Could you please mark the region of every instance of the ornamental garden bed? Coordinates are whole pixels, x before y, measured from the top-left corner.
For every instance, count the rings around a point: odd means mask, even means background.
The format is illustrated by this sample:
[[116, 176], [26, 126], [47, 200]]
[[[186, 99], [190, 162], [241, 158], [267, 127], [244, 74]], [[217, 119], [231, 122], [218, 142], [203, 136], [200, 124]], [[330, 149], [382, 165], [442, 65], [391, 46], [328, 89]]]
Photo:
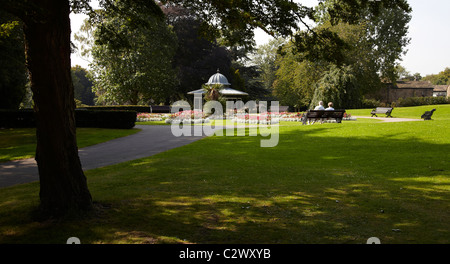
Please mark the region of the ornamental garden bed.
[[[292, 122], [301, 122], [304, 115], [302, 112], [272, 112], [257, 114], [252, 114], [235, 112], [230, 114], [225, 114], [222, 116], [207, 115], [201, 111], [187, 110], [172, 114], [148, 113], [138, 113], [137, 115], [136, 122], [159, 122], [163, 121], [167, 124], [177, 123], [190, 124], [208, 123], [212, 120], [223, 119], [227, 119], [237, 123], [256, 124], [277, 124], [281, 121]], [[343, 120], [352, 121], [356, 121], [356, 118], [352, 117], [351, 114], [345, 113]], [[325, 120], [325, 122], [331, 122], [335, 120]]]

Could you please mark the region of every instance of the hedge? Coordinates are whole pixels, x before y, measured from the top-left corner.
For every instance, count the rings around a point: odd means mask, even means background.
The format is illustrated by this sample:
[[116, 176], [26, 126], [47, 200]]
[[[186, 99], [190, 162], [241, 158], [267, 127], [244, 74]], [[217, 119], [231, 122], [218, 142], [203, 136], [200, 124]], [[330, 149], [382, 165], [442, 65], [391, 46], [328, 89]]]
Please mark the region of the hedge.
[[398, 99], [396, 102], [392, 103], [396, 105], [393, 106], [400, 107], [418, 106], [425, 105], [431, 105], [446, 104], [450, 104], [450, 98], [442, 97], [410, 97], [404, 99], [402, 98]]
[[36, 125], [36, 121], [34, 113], [34, 111], [30, 109], [26, 109], [28, 110], [0, 110], [0, 128], [18, 128], [35, 127]]
[[75, 110], [75, 115], [77, 127], [107, 128], [130, 129], [134, 127], [137, 115], [137, 111], [103, 111], [97, 110], [93, 111], [89, 110]]
[[398, 100], [391, 103], [386, 103], [373, 99], [364, 99], [362, 103], [362, 107], [360, 108], [365, 108], [388, 107], [407, 107], [414, 106], [429, 105], [450, 104], [450, 98], [448, 98], [440, 96], [441, 97], [417, 97], [399, 98]]
[[[130, 129], [135, 126], [137, 111], [108, 111], [77, 109], [75, 111], [76, 127], [107, 128]], [[36, 119], [33, 110], [28, 109], [24, 110], [0, 110], [0, 128], [13, 128], [36, 127]]]
[[77, 109], [96, 110], [101, 110], [122, 111], [135, 111], [139, 113], [170, 113], [170, 106], [163, 106], [151, 105], [153, 106], [146, 105], [148, 106], [140, 105], [119, 105], [115, 106], [87, 106]]

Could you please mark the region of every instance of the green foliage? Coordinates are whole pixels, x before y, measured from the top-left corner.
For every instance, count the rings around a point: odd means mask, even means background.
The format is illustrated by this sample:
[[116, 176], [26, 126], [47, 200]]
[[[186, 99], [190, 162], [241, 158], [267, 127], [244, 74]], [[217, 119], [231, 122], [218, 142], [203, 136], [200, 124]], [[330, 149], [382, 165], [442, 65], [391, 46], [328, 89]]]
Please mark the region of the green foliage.
[[95, 95], [92, 91], [93, 82], [88, 78], [89, 74], [87, 70], [78, 65], [71, 69], [72, 76], [72, 80], [74, 87], [74, 93], [75, 99], [80, 101], [80, 104], [87, 105], [94, 105], [95, 103], [94, 98], [95, 100]]
[[19, 110], [0, 110], [0, 128], [20, 128], [35, 127], [36, 125], [36, 120], [34, 112], [32, 109], [21, 109]]
[[112, 106], [87, 106], [83, 107], [84, 109], [91, 110], [98, 110], [107, 111], [105, 110], [114, 111], [135, 111], [141, 113], [146, 112], [150, 112], [150, 107], [147, 105], [114, 105]]
[[335, 65], [331, 65], [327, 72], [322, 77], [318, 82], [310, 108], [313, 108], [317, 105], [319, 101], [323, 101], [325, 106], [329, 102], [333, 102], [335, 109], [339, 109], [358, 108], [360, 105], [361, 96], [358, 87], [357, 80], [353, 72], [352, 66], [347, 66], [339, 67]]
[[246, 1], [235, 1], [231, 0], [217, 1], [211, 0], [207, 1], [185, 0], [163, 0], [163, 4], [179, 5], [193, 11], [202, 23], [202, 28], [203, 36], [211, 36], [216, 39], [219, 36], [223, 36], [227, 39], [228, 45], [238, 44], [243, 46], [247, 46], [253, 44], [254, 29], [259, 27], [271, 35], [288, 36], [292, 34], [292, 30], [298, 29], [298, 20], [306, 17], [309, 10], [301, 5], [293, 1], [281, 0], [274, 0], [260, 1], [256, 4]]
[[122, 111], [118, 110], [114, 111], [106, 111], [96, 110], [92, 111], [86, 110], [75, 110], [76, 118], [76, 123], [77, 127], [105, 128], [127, 129], [131, 129], [135, 126], [136, 116], [136, 111]]
[[[98, 96], [97, 102], [103, 104], [134, 104], [156, 102], [154, 103], [164, 102], [167, 96], [171, 94], [176, 83], [175, 73], [172, 68], [171, 60], [176, 50], [176, 36], [163, 20], [153, 17], [151, 12], [137, 3], [126, 5], [126, 1], [115, 1], [111, 11], [101, 13], [102, 20], [94, 26], [98, 28], [94, 31], [95, 42], [92, 52], [93, 61], [91, 65], [94, 73], [94, 90]], [[133, 16], [124, 16], [129, 10], [134, 10]]]
[[[79, 109], [75, 111], [76, 126], [79, 127], [108, 128], [112, 128], [129, 129], [134, 127], [136, 119], [136, 111], [122, 110], [95, 110]], [[0, 111], [0, 128], [14, 128], [35, 127], [36, 123], [35, 112], [30, 109], [23, 109], [21, 110], [4, 110]]]
[[334, 32], [347, 44], [347, 52], [343, 51], [339, 54], [344, 56], [331, 62], [340, 61], [348, 64], [349, 52], [354, 64], [359, 59], [372, 64], [372, 71], [379, 72], [382, 79], [387, 79], [394, 83], [397, 79], [395, 68], [396, 64], [400, 57], [406, 53], [405, 49], [410, 40], [407, 35], [408, 31], [408, 24], [411, 19], [411, 10], [407, 3], [387, 3], [382, 0], [374, 11], [370, 5], [359, 10], [359, 14], [350, 19], [351, 24], [347, 19], [342, 19], [338, 20], [330, 18], [327, 14], [333, 12], [331, 6], [340, 5], [341, 0], [329, 0], [327, 5], [323, 5], [319, 6], [319, 10], [324, 14], [320, 21], [321, 28]]
[[[14, 160], [32, 158], [35, 156], [36, 148], [36, 128], [10, 128], [0, 130], [0, 162], [4, 162]], [[95, 128], [77, 128], [77, 144], [79, 148], [83, 148], [89, 146], [97, 144], [121, 137], [127, 136], [138, 132], [140, 129], [117, 129]]]
[[189, 96], [186, 99], [186, 94], [193, 90], [200, 89], [205, 82], [219, 68], [220, 72], [231, 79], [230, 66], [231, 68], [230, 52], [225, 48], [219, 45], [216, 40], [210, 41], [203, 36], [201, 32], [201, 22], [193, 15], [192, 11], [179, 7], [164, 7], [163, 10], [166, 15], [168, 23], [172, 26], [177, 38], [178, 47], [173, 58], [172, 65], [176, 72], [177, 83], [174, 88], [174, 92], [171, 95], [169, 100], [173, 102], [182, 99], [190, 101], [193, 98]]
[[278, 56], [278, 52], [287, 41], [283, 38], [277, 38], [279, 39], [274, 39], [270, 41], [266, 44], [259, 46], [254, 53], [252, 57], [252, 63], [256, 65], [261, 73], [260, 75], [261, 81], [263, 85], [263, 88], [269, 91], [272, 89], [274, 81], [276, 80], [276, 71], [277, 67], [276, 62]]
[[450, 85], [450, 68], [448, 67], [443, 71], [442, 71], [438, 74], [434, 74], [428, 75], [423, 78], [424, 81], [430, 81], [432, 84], [437, 85]]
[[[409, 40], [406, 36], [407, 30], [407, 23], [409, 22], [411, 9], [405, 0], [401, 0], [391, 1], [387, 0], [377, 1], [355, 0], [322, 0], [313, 13], [313, 17], [319, 26], [311, 30], [308, 26], [308, 30], [299, 32], [295, 36], [295, 41], [298, 52], [303, 53], [305, 59], [312, 60], [324, 60], [337, 65], [341, 65], [345, 64], [346, 54], [353, 46], [344, 40], [331, 28], [342, 23], [353, 25], [365, 25], [366, 34], [365, 41], [373, 46], [372, 49], [374, 55], [372, 59], [378, 60], [379, 66], [383, 77], [392, 78], [392, 70], [393, 64], [399, 57]], [[331, 26], [322, 27], [325, 24], [330, 24]]]
[[273, 82], [273, 92], [277, 99], [280, 101], [281, 105], [288, 105], [298, 109], [303, 109], [308, 108], [314, 95], [314, 91], [315, 83], [320, 79], [322, 72], [326, 69], [324, 65], [310, 61], [300, 61], [298, 53], [293, 52], [294, 47], [292, 43], [289, 43], [285, 46], [284, 46], [281, 52], [284, 56], [278, 56], [276, 63], [277, 70], [276, 75], [277, 79]]
[[329, 62], [334, 64], [341, 65], [344, 63], [345, 57], [345, 52], [350, 49], [350, 46], [344, 41], [340, 38], [338, 34], [328, 29], [328, 28], [319, 27], [312, 31], [302, 31], [297, 33], [294, 37], [295, 38], [296, 52], [297, 52], [303, 55], [304, 59], [314, 61], [320, 60]]
[[[282, 102], [291, 106], [300, 105], [314, 106], [319, 101], [331, 101], [339, 108], [358, 107], [362, 105], [363, 95], [380, 89], [382, 80], [389, 80], [393, 81], [397, 80], [396, 64], [409, 41], [407, 34], [411, 11], [406, 2], [398, 1], [391, 3], [384, 1], [368, 5], [363, 1], [326, 0], [316, 8], [316, 14], [315, 18], [318, 24], [315, 28], [299, 32], [295, 35], [290, 48], [285, 48], [277, 62], [277, 79], [274, 84], [275, 93]], [[343, 14], [334, 13], [339, 9]], [[353, 12], [353, 16], [347, 15]]]
[[362, 101], [361, 109], [362, 108], [372, 108], [381, 107], [382, 105], [382, 104], [379, 100], [373, 99], [368, 99], [364, 98]]
[[221, 84], [214, 84], [212, 85], [203, 85], [202, 88], [205, 92], [204, 98], [208, 101], [216, 101], [219, 99], [220, 95], [219, 91], [223, 88], [223, 85]]
[[20, 22], [18, 21], [9, 21], [7, 22], [2, 23], [4, 24], [0, 24], [0, 37], [4, 38], [9, 37], [18, 26], [20, 26]]
[[441, 97], [419, 97], [399, 98], [395, 103], [395, 105], [399, 107], [407, 107], [414, 106], [429, 105], [446, 104], [450, 104], [450, 98], [439, 96]]
[[19, 20], [0, 9], [0, 91], [0, 109], [18, 109], [20, 104], [24, 98], [26, 93], [26, 86], [28, 82], [28, 75], [25, 64], [25, 52], [23, 36], [22, 23], [18, 21]]

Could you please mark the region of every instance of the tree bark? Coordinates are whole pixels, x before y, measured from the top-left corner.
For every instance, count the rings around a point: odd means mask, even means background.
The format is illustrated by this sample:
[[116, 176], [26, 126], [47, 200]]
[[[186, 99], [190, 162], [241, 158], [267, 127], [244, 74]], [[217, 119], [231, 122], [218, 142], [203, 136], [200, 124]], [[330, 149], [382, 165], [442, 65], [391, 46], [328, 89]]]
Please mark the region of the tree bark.
[[36, 160], [38, 165], [40, 182], [40, 209], [47, 215], [51, 216], [64, 215], [68, 210], [77, 209], [86, 210], [92, 208], [92, 200], [78, 154], [76, 134], [74, 91], [70, 71], [71, 65], [70, 56], [71, 52], [70, 41], [70, 6], [68, 0], [33, 0], [34, 4], [40, 8], [35, 16], [25, 18], [24, 30], [26, 42], [27, 68], [29, 69], [37, 122], [37, 139]]

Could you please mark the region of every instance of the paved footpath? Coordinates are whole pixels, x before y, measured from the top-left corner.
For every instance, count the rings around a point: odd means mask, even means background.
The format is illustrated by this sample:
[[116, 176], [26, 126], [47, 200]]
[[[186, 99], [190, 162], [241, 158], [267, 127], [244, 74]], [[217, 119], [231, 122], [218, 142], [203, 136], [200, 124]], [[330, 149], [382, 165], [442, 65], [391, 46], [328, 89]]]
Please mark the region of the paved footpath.
[[[201, 136], [185, 136], [177, 137], [172, 134], [170, 125], [153, 126], [143, 125], [137, 125], [134, 127], [143, 130], [132, 135], [116, 139], [84, 148], [79, 150], [80, 159], [84, 170], [88, 170], [146, 157], [191, 143], [205, 137], [205, 135]], [[0, 163], [0, 188], [39, 180], [36, 160], [32, 159], [17, 160], [3, 163]]]
[[401, 118], [389, 118], [377, 117], [359, 116], [353, 116], [357, 119], [359, 118], [374, 119], [379, 120], [383, 122], [404, 122], [419, 121], [423, 121], [423, 119], [419, 119]]

